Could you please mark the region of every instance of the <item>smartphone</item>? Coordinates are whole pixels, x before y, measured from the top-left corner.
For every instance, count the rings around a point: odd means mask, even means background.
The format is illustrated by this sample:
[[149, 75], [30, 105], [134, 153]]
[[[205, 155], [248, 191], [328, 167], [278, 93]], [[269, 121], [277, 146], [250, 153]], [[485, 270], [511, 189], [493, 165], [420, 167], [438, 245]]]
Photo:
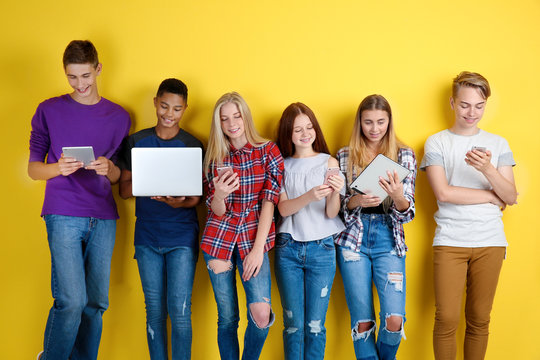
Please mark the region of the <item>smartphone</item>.
[[222, 177], [220, 176], [228, 171], [230, 171], [232, 172], [233, 170], [231, 166], [224, 166], [220, 167], [217, 167], [217, 173], [218, 177]]
[[471, 151], [474, 150], [475, 150], [486, 153], [487, 150], [486, 147], [477, 146], [473, 146], [471, 150]]
[[95, 160], [94, 150], [92, 146], [82, 146], [78, 147], [62, 147], [62, 151], [65, 157], [70, 157], [74, 158], [78, 161], [83, 162], [84, 166], [88, 166], [91, 162]]
[[324, 180], [323, 184], [326, 185], [328, 185], [328, 180], [330, 176], [339, 175], [340, 171], [341, 170], [337, 167], [331, 167], [333, 168], [328, 168], [326, 171]]

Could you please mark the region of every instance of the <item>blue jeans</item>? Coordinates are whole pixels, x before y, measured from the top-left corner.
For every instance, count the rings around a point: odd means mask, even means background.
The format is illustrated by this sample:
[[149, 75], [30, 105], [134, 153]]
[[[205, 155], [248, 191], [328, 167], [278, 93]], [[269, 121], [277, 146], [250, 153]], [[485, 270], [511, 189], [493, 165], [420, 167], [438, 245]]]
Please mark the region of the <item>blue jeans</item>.
[[[239, 318], [239, 312], [235, 268], [237, 267], [241, 277], [243, 270], [243, 264], [236, 246], [232, 256], [230, 269], [224, 272], [216, 273], [210, 269], [209, 262], [215, 258], [203, 252], [203, 255], [207, 265], [208, 271], [213, 288], [218, 310], [218, 346], [222, 360], [239, 360], [239, 345], [237, 333]], [[260, 329], [253, 319], [249, 310], [250, 304], [263, 302], [270, 304], [271, 292], [271, 276], [268, 255], [265, 252], [263, 263], [257, 276], [252, 278], [246, 282], [242, 281], [246, 296], [248, 324], [244, 336], [244, 346], [242, 360], [258, 359], [269, 331], [269, 327], [273, 324], [275, 317], [272, 311], [268, 326]]]
[[285, 359], [306, 359], [315, 360], [324, 358], [326, 339], [326, 330], [324, 325], [336, 268], [335, 248], [332, 236], [318, 240], [305, 242], [295, 241], [289, 233], [280, 233], [276, 239], [275, 256], [275, 271], [282, 304], [284, 325], [283, 336]]
[[167, 318], [169, 314], [171, 321], [171, 336], [172, 360], [191, 359], [192, 328], [191, 323], [191, 300], [192, 290], [198, 253], [198, 249], [184, 246], [172, 247], [157, 247], [142, 245], [135, 245], [135, 257], [137, 261], [145, 299], [146, 311], [147, 338], [150, 356], [151, 360], [168, 360], [167, 343]]
[[[378, 214], [362, 214], [361, 217], [364, 228], [361, 249], [359, 253], [341, 246], [337, 246], [337, 261], [343, 280], [346, 299], [350, 313], [353, 343], [357, 359], [383, 359], [394, 360], [401, 340], [404, 335], [403, 324], [405, 320], [405, 257], [398, 257], [394, 249], [394, 241], [391, 221], [388, 215]], [[377, 290], [380, 303], [380, 329], [375, 343], [375, 334], [376, 326], [373, 301], [372, 280]], [[402, 318], [401, 331], [389, 331], [386, 327], [386, 319], [391, 316], [398, 316]], [[358, 332], [358, 326], [362, 323], [372, 323], [372, 327], [368, 331]]]
[[51, 276], [51, 286], [54, 302], [49, 314], [45, 331], [43, 360], [69, 359], [74, 360], [85, 359], [96, 359], [102, 331], [102, 314], [108, 307], [108, 294], [111, 260], [115, 240], [116, 220], [104, 220], [95, 218], [54, 215], [44, 215], [46, 225], [52, 265]]

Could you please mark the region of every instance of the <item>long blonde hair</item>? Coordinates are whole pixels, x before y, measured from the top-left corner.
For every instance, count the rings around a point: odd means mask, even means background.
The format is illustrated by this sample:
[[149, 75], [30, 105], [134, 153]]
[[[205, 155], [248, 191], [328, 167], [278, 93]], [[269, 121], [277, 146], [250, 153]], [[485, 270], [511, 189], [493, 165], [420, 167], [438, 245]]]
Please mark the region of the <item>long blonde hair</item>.
[[259, 135], [256, 131], [250, 109], [241, 95], [236, 92], [232, 92], [222, 95], [218, 100], [214, 108], [212, 122], [209, 137], [208, 147], [206, 153], [204, 161], [204, 171], [207, 176], [212, 164], [221, 163], [228, 154], [230, 150], [230, 142], [228, 138], [223, 132], [221, 126], [221, 118], [220, 113], [222, 106], [228, 103], [232, 103], [236, 105], [241, 115], [243, 120], [246, 138], [249, 143], [254, 146], [262, 146], [268, 141]]
[[[388, 127], [386, 133], [381, 140], [378, 152], [397, 162], [398, 153], [399, 149], [407, 146], [397, 138], [393, 125], [392, 111], [389, 103], [383, 96], [374, 94], [370, 95], [363, 99], [358, 108], [353, 129], [349, 143], [349, 152], [347, 168], [347, 179], [349, 183], [354, 180], [354, 176], [358, 176], [361, 172], [369, 163], [373, 159], [367, 147], [367, 140], [365, 134], [363, 134], [361, 123], [362, 113], [367, 110], [381, 110], [386, 112], [389, 118]], [[383, 206], [387, 209], [389, 201], [384, 201]]]

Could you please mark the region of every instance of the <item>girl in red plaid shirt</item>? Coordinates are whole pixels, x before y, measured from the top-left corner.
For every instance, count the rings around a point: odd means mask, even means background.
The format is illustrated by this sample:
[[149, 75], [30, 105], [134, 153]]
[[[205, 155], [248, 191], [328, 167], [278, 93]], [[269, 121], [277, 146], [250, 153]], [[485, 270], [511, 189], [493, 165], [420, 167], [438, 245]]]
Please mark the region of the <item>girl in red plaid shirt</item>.
[[201, 245], [214, 291], [218, 309], [218, 343], [221, 359], [239, 359], [239, 346], [237, 332], [239, 316], [235, 269], [238, 268], [246, 295], [246, 302], [248, 306], [248, 323], [244, 338], [244, 347], [242, 359], [258, 359], [270, 327], [274, 321], [270, 298], [271, 290], [271, 277], [267, 251], [273, 247], [275, 234], [273, 217], [274, 209], [279, 197], [283, 167], [283, 159], [276, 145], [260, 137], [255, 130], [250, 110], [245, 101], [237, 92], [222, 95], [215, 105], [208, 147], [204, 163], [208, 193], [206, 201], [208, 209], [207, 223], [203, 235]]

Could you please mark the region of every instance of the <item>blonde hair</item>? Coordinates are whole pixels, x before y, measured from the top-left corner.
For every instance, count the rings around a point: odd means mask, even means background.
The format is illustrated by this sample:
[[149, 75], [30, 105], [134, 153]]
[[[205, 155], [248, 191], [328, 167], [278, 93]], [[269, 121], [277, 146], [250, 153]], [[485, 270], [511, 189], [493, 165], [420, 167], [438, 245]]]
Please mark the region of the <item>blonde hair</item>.
[[208, 146], [204, 161], [204, 170], [207, 177], [211, 166], [216, 163], [221, 163], [228, 154], [231, 146], [229, 139], [223, 132], [221, 126], [221, 118], [220, 113], [222, 106], [228, 103], [232, 103], [236, 105], [240, 113], [243, 120], [245, 133], [247, 141], [252, 145], [257, 147], [263, 145], [268, 141], [259, 135], [255, 128], [250, 110], [247, 104], [240, 94], [236, 92], [231, 92], [223, 95], [218, 99], [214, 108], [209, 138]]
[[[363, 99], [358, 108], [353, 129], [349, 143], [349, 152], [347, 168], [347, 179], [349, 183], [353, 181], [353, 173], [357, 176], [369, 163], [372, 159], [367, 147], [367, 140], [365, 135], [362, 131], [361, 121], [363, 112], [367, 110], [381, 110], [387, 113], [389, 120], [387, 130], [380, 143], [378, 152], [397, 162], [398, 153], [399, 149], [407, 146], [397, 138], [393, 125], [392, 111], [389, 103], [383, 96], [374, 94], [370, 95]], [[383, 206], [386, 211], [391, 203], [391, 199], [387, 198], [383, 203]]]
[[453, 98], [456, 98], [458, 92], [461, 87], [472, 87], [478, 90], [484, 99], [487, 99], [491, 94], [490, 86], [486, 78], [479, 74], [474, 72], [463, 71], [453, 79], [452, 94]]

